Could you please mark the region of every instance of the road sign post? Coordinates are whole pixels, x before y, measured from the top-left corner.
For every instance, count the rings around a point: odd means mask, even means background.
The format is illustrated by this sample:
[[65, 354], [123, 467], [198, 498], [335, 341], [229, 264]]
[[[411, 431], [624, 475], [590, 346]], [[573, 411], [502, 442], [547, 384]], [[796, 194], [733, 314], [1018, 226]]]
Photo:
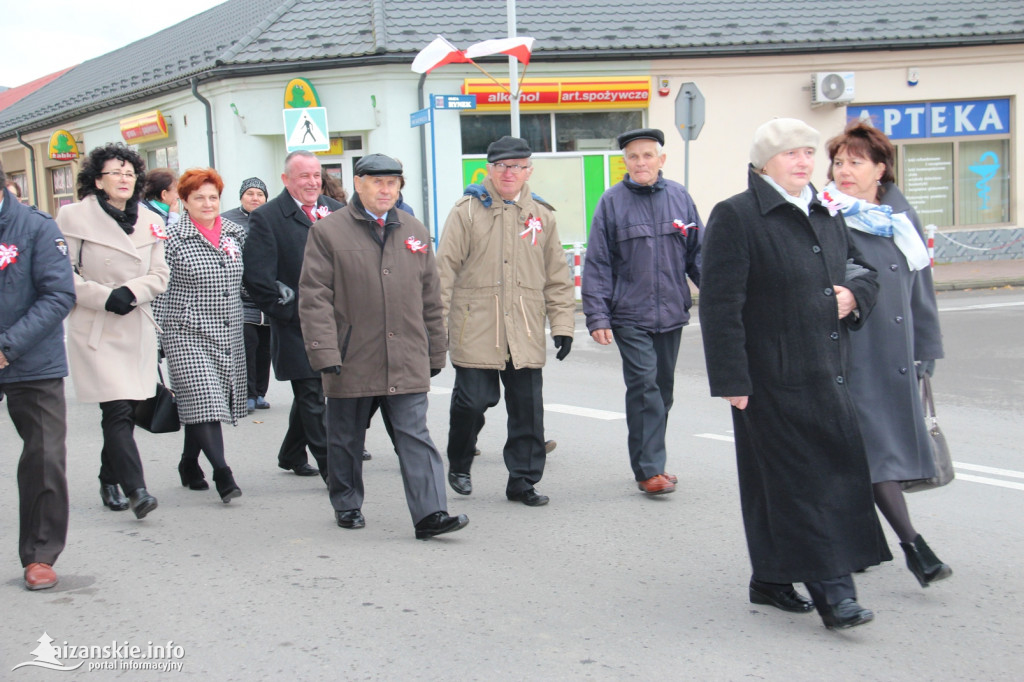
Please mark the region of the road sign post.
[[688, 178], [689, 174], [689, 141], [697, 139], [705, 120], [705, 98], [694, 83], [688, 82], [682, 85], [675, 101], [675, 123], [677, 128], [684, 140], [685, 165], [684, 176], [684, 185], [689, 186]]

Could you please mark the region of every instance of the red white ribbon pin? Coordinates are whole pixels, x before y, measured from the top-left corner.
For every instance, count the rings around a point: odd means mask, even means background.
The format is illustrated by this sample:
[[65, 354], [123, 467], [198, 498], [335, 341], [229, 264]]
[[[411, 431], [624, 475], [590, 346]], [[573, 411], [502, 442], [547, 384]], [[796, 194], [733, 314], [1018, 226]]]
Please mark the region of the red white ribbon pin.
[[526, 228], [520, 233], [520, 237], [525, 239], [529, 236], [531, 241], [531, 245], [537, 245], [537, 234], [543, 231], [542, 223], [539, 218], [530, 215], [525, 222]]
[[0, 270], [4, 269], [9, 265], [17, 262], [18, 248], [15, 244], [0, 244]]
[[223, 239], [223, 251], [234, 260], [237, 260], [241, 254], [239, 247], [236, 241], [233, 237], [228, 236]]
[[331, 210], [326, 206], [322, 205], [317, 207], [313, 212], [318, 219], [324, 218], [331, 214]]
[[415, 253], [426, 253], [428, 249], [428, 245], [426, 243], [422, 242], [413, 236], [409, 236], [405, 241], [405, 244], [408, 249]]
[[673, 222], [673, 226], [680, 231], [683, 236], [686, 236], [689, 228], [696, 228], [696, 223], [685, 223], [680, 219], [674, 219]]
[[168, 236], [163, 226], [155, 223], [151, 223], [150, 228], [151, 232], [154, 237], [159, 240], [167, 240]]

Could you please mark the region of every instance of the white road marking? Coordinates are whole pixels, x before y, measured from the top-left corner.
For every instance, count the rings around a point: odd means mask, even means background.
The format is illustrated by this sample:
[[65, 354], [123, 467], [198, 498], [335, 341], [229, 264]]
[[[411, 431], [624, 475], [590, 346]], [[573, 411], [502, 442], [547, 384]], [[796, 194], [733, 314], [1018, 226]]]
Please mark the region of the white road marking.
[[955, 468], [978, 472], [1014, 478], [1020, 478], [1024, 479], [1024, 472], [1020, 472], [1004, 469], [958, 462], [953, 462]]
[[729, 442], [734, 442], [734, 438], [730, 436], [725, 436], [716, 434], [706, 433], [702, 433], [700, 434], [693, 434], [697, 437], [705, 438], [709, 439], [718, 440]]
[[990, 478], [958, 473], [955, 480], [962, 480], [1018, 490], [1024, 490], [1024, 484], [1015, 482], [998, 480]]
[[[545, 411], [560, 413], [602, 420], [616, 420], [625, 419], [626, 415], [622, 412], [617, 412], [567, 405], [545, 403], [544, 407]], [[437, 395], [450, 395], [453, 389], [449, 388], [431, 385], [430, 394]]]
[[1006, 302], [974, 305], [957, 307], [939, 308], [939, 313], [947, 312], [951, 312], [977, 310], [996, 308], [1020, 306], [1024, 305], [1024, 301], [1020, 301], [1018, 302]]

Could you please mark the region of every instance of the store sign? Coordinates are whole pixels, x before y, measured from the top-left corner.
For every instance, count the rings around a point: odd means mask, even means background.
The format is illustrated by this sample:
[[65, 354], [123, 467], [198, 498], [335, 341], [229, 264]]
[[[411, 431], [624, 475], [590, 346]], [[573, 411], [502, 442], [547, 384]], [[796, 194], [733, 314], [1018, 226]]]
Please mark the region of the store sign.
[[49, 158], [56, 160], [72, 160], [79, 157], [79, 150], [76, 141], [71, 133], [62, 129], [58, 129], [52, 134], [49, 141], [48, 150]]
[[121, 120], [119, 124], [122, 136], [125, 141], [134, 144], [167, 138], [169, 135], [167, 123], [161, 112], [156, 109], [137, 116]]
[[[577, 78], [528, 78], [523, 81], [519, 102], [521, 110], [555, 109], [570, 110], [595, 110], [647, 108], [651, 97], [651, 77], [623, 77], [617, 78], [581, 77]], [[500, 80], [500, 84], [488, 79], [465, 79], [462, 89], [462, 93], [477, 95], [477, 109], [481, 111], [504, 111], [510, 108], [507, 78]]]
[[908, 139], [1008, 134], [1010, 130], [1010, 99], [1005, 98], [968, 101], [950, 101], [926, 103], [912, 103], [865, 106], [851, 106], [847, 108], [848, 120], [868, 120], [892, 139]]
[[287, 83], [285, 88], [284, 99], [284, 109], [298, 108], [320, 107], [320, 101], [317, 93], [311, 81], [304, 78], [294, 78]]
[[320, 156], [339, 156], [344, 154], [344, 149], [343, 138], [339, 137], [329, 138], [329, 149], [325, 151], [320, 151], [314, 152], [315, 155]]

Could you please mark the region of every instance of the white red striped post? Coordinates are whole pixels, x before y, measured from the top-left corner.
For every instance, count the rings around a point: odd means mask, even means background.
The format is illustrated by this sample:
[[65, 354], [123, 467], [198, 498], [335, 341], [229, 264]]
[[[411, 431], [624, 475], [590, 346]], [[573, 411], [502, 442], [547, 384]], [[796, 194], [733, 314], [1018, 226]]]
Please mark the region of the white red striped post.
[[930, 224], [925, 226], [927, 237], [927, 248], [930, 259], [930, 265], [934, 267], [934, 236], [937, 229], [936, 225]]
[[574, 258], [574, 265], [573, 269], [575, 290], [575, 296], [576, 300], [581, 300], [581, 261], [582, 245], [579, 243], [575, 243], [573, 248]]

